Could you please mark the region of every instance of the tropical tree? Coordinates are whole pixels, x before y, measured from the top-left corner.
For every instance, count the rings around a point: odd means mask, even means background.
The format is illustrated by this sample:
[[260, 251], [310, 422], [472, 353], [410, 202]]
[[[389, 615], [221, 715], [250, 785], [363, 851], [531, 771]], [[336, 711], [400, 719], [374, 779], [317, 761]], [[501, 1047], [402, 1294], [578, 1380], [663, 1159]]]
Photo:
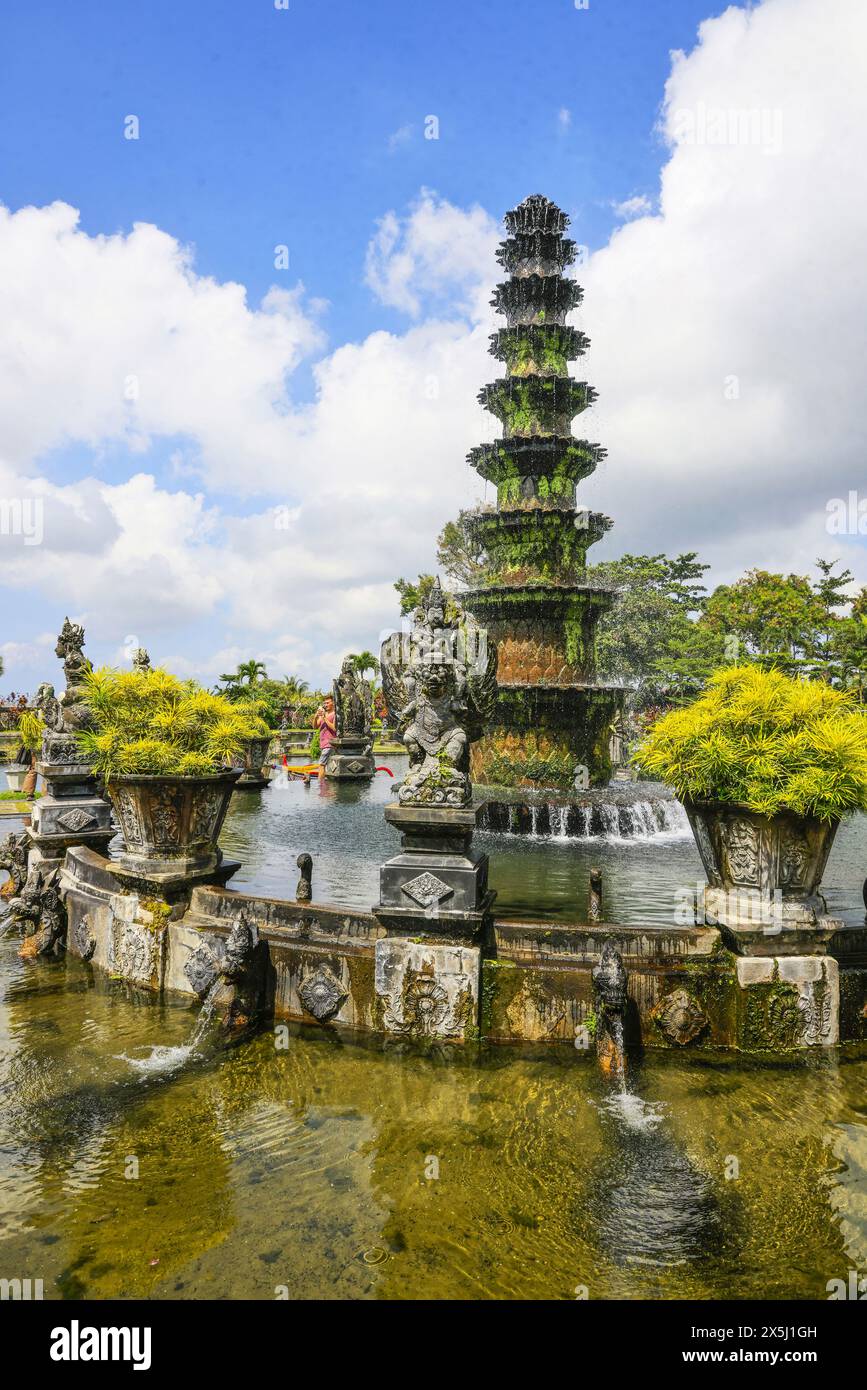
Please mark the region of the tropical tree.
[[437, 539], [437, 561], [447, 577], [459, 585], [469, 586], [481, 580], [485, 571], [482, 548], [476, 540], [468, 524], [470, 513], [462, 510], [456, 520], [447, 522]]
[[394, 585], [400, 599], [400, 611], [403, 616], [411, 613], [418, 607], [424, 604], [434, 584], [434, 576], [430, 574], [420, 574], [416, 582], [409, 581], [403, 578], [399, 578]]
[[597, 665], [602, 677], [632, 686], [632, 706], [638, 710], [657, 703], [671, 703], [694, 697], [713, 669], [723, 661], [722, 643], [709, 634], [698, 631], [696, 622], [707, 597], [701, 580], [708, 566], [698, 561], [695, 551], [669, 558], [664, 555], [628, 555], [589, 568], [587, 578], [608, 584], [618, 596], [599, 624], [597, 639]]
[[252, 685], [267, 677], [267, 671], [264, 663], [253, 659], [240, 663], [234, 673], [221, 675], [219, 679], [229, 685]]
[[379, 669], [379, 659], [371, 652], [366, 650], [352, 657], [356, 669], [362, 677], [369, 671], [375, 676]]

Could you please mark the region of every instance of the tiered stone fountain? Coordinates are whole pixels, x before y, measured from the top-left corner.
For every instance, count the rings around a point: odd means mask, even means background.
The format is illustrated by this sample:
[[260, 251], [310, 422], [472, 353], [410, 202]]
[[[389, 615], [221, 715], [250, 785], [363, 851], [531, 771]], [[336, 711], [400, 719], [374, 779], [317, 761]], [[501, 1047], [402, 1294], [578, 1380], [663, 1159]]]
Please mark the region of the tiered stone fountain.
[[510, 278], [496, 287], [492, 303], [506, 318], [506, 326], [491, 336], [491, 354], [505, 363], [507, 374], [483, 388], [478, 400], [503, 423], [502, 439], [472, 449], [467, 462], [497, 488], [496, 506], [479, 508], [468, 520], [485, 565], [484, 581], [460, 596], [464, 607], [485, 625], [499, 652], [499, 699], [490, 729], [473, 749], [472, 775], [488, 805], [481, 824], [492, 829], [557, 835], [646, 834], [671, 828], [680, 811], [668, 799], [624, 782], [614, 797], [590, 789], [607, 787], [613, 771], [609, 748], [625, 690], [597, 677], [595, 629], [617, 595], [586, 572], [587, 551], [613, 524], [607, 516], [576, 507], [576, 487], [606, 455], [602, 446], [572, 436], [572, 419], [596, 400], [594, 388], [569, 376], [569, 362], [584, 354], [590, 340], [565, 319], [584, 297], [580, 285], [563, 274], [575, 258], [575, 243], [564, 236], [569, 217], [545, 197], [534, 194], [505, 216], [508, 235], [497, 256]]

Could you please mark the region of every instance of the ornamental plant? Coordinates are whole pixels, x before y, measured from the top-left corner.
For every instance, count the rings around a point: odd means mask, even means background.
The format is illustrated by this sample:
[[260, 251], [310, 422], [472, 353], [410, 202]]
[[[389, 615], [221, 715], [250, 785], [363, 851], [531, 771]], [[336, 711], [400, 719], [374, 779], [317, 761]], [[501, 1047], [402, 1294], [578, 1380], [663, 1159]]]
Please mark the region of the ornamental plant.
[[867, 715], [850, 693], [839, 691], [822, 682], [796, 679], [753, 665], [723, 668], [713, 674], [703, 695], [691, 705], [668, 713], [656, 721], [633, 758], [643, 771], [672, 785], [680, 799], [727, 802], [769, 816], [785, 810], [830, 821], [854, 810], [867, 810]]
[[239, 759], [249, 738], [269, 736], [268, 726], [261, 716], [255, 700], [234, 702], [204, 689], [192, 681], [182, 681], [164, 669], [123, 672], [103, 668], [90, 672], [84, 679], [84, 699], [91, 713], [93, 727], [76, 735], [81, 748], [93, 761], [95, 771], [109, 784], [112, 778], [129, 774], [199, 776], [215, 774]]
[[40, 714], [34, 710], [23, 710], [19, 718], [18, 730], [23, 746], [31, 753], [40, 750], [45, 727], [44, 722]]

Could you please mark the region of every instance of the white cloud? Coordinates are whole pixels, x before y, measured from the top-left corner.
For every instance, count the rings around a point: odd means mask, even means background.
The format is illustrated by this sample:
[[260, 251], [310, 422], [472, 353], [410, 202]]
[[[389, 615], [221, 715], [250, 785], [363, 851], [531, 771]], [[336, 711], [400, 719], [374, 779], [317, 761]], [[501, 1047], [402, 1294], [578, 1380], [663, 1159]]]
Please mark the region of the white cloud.
[[303, 287], [270, 290], [257, 310], [247, 307], [243, 286], [195, 275], [190, 253], [157, 227], [139, 223], [129, 235], [89, 236], [78, 228], [77, 210], [59, 202], [44, 208], [0, 209], [0, 362], [0, 458], [26, 472], [47, 452], [74, 441], [95, 447], [116, 441], [136, 450], [154, 436], [188, 436], [195, 439], [205, 474], [228, 489], [236, 486], [242, 458], [245, 487], [265, 486], [275, 470], [285, 466], [287, 440], [285, 379], [304, 355], [322, 347], [322, 334], [303, 304]]
[[558, 124], [563, 129], [567, 129], [570, 127], [572, 118], [571, 111], [565, 107], [561, 107], [558, 113]]
[[452, 205], [425, 188], [407, 218], [401, 220], [393, 210], [384, 215], [368, 248], [365, 280], [382, 302], [418, 318], [424, 302], [428, 308], [445, 303], [452, 314], [457, 308], [476, 317], [484, 316], [484, 286], [490, 285], [497, 267], [493, 256], [500, 235], [497, 225], [487, 212], [476, 205], [467, 212]]
[[623, 201], [614, 201], [611, 205], [617, 217], [627, 220], [650, 213], [652, 209], [651, 201], [644, 195], [635, 195]]
[[388, 148], [391, 153], [408, 144], [412, 140], [414, 129], [412, 124], [408, 123], [401, 126], [388, 137]]
[[[841, 550], [824, 526], [826, 499], [864, 484], [867, 430], [862, 404], [867, 288], [861, 269], [867, 226], [867, 185], [859, 178], [861, 134], [867, 123], [867, 85], [863, 80], [867, 8], [857, 0], [770, 0], [750, 10], [733, 8], [702, 25], [694, 52], [674, 55], [661, 121], [672, 151], [662, 175], [659, 214], [621, 227], [581, 274], [586, 288], [584, 323], [593, 343], [587, 374], [601, 394], [587, 431], [607, 444], [610, 457], [587, 487], [588, 497], [614, 516], [616, 525], [603, 547], [609, 555], [628, 549], [698, 549], [723, 579], [771, 561], [789, 568]], [[850, 562], [867, 579], [864, 550], [848, 548]], [[685, 112], [697, 113], [690, 139], [683, 138]], [[710, 115], [721, 112], [713, 139]]]
[[[316, 310], [300, 291], [273, 291], [257, 309], [246, 305], [243, 289], [196, 275], [189, 254], [156, 227], [137, 227], [128, 237], [88, 237], [65, 204], [0, 216], [0, 496], [39, 494], [46, 504], [46, 541], [37, 552], [0, 538], [0, 582], [40, 594], [39, 628], [51, 601], [60, 619], [68, 606], [112, 652], [130, 631], [178, 670], [214, 675], [252, 654], [322, 684], [345, 649], [367, 647], [397, 618], [392, 579], [431, 567], [438, 529], [482, 488], [463, 460], [468, 447], [496, 432], [474, 397], [502, 368], [486, 355], [498, 231], [488, 211], [459, 209], [425, 189], [406, 215], [387, 211], [370, 243], [365, 278], [380, 302], [411, 317], [409, 328], [342, 345], [315, 363], [316, 401], [298, 410], [287, 406], [285, 378], [303, 355], [322, 350]], [[860, 69], [867, 38], [867, 8], [856, 0], [768, 0], [751, 10], [731, 9], [702, 26], [695, 51], [674, 56], [661, 123], [670, 147], [655, 215], [642, 207], [578, 273], [587, 290], [582, 320], [593, 347], [579, 371], [600, 389], [600, 402], [575, 428], [608, 446], [609, 458], [582, 490], [582, 499], [612, 514], [616, 527], [593, 554], [695, 549], [714, 564], [714, 580], [730, 579], [754, 564], [804, 571], [816, 556], [840, 553], [867, 580], [864, 547], [826, 533], [825, 501], [863, 485], [867, 437], [862, 405], [867, 293], [861, 269], [867, 222], [867, 189], [858, 177], [867, 94]], [[102, 447], [164, 437], [175, 447], [174, 484], [157, 485], [140, 455], [128, 482], [38, 477], [41, 456], [67, 442], [92, 446], [96, 473]], [[263, 496], [252, 516], [209, 498], [232, 487]], [[31, 630], [8, 621], [4, 637], [27, 646]], [[139, 401], [123, 401], [123, 377], [139, 376]], [[550, 188], [550, 195], [568, 206], [581, 190]], [[285, 505], [285, 527], [275, 526], [274, 503]]]

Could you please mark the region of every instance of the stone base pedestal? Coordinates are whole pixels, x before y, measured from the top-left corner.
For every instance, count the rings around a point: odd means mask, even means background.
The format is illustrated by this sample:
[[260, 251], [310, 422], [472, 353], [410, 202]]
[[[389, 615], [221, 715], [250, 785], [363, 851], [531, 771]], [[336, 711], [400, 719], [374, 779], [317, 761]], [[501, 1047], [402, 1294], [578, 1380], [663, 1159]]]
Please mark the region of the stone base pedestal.
[[380, 901], [372, 911], [388, 935], [375, 944], [375, 993], [383, 1032], [401, 1037], [462, 1042], [478, 1037], [482, 960], [493, 939], [492, 911], [495, 895], [488, 887], [488, 858], [471, 852], [471, 843], [480, 807], [452, 808], [390, 805], [385, 808], [385, 819], [401, 832], [402, 850], [380, 868]]
[[828, 916], [825, 899], [818, 892], [808, 896], [788, 897], [779, 890], [767, 895], [748, 887], [721, 887], [707, 886], [704, 893], [704, 919], [707, 924], [721, 928], [733, 949], [747, 956], [767, 957], [823, 955], [831, 942], [844, 927], [843, 921]]
[[414, 1040], [436, 1039], [442, 1041], [466, 1042], [478, 1038], [481, 965], [481, 951], [476, 947], [388, 938], [376, 942], [374, 982], [384, 1033]]
[[488, 889], [488, 856], [472, 854], [471, 843], [480, 807], [461, 809], [390, 805], [385, 808], [385, 819], [401, 832], [402, 850], [380, 868], [380, 901], [373, 911], [390, 934], [445, 938], [457, 941], [482, 941], [486, 936], [495, 894]]
[[81, 845], [103, 854], [114, 837], [110, 804], [98, 794], [96, 781], [90, 764], [82, 761], [76, 740], [70, 734], [49, 732], [44, 735], [38, 770], [47, 788], [46, 794], [33, 803], [29, 833], [31, 846], [30, 863], [60, 864], [68, 848]]
[[330, 746], [328, 758], [325, 765], [325, 777], [330, 780], [369, 780], [375, 775], [375, 760], [372, 753], [370, 739], [352, 737], [334, 737]]

